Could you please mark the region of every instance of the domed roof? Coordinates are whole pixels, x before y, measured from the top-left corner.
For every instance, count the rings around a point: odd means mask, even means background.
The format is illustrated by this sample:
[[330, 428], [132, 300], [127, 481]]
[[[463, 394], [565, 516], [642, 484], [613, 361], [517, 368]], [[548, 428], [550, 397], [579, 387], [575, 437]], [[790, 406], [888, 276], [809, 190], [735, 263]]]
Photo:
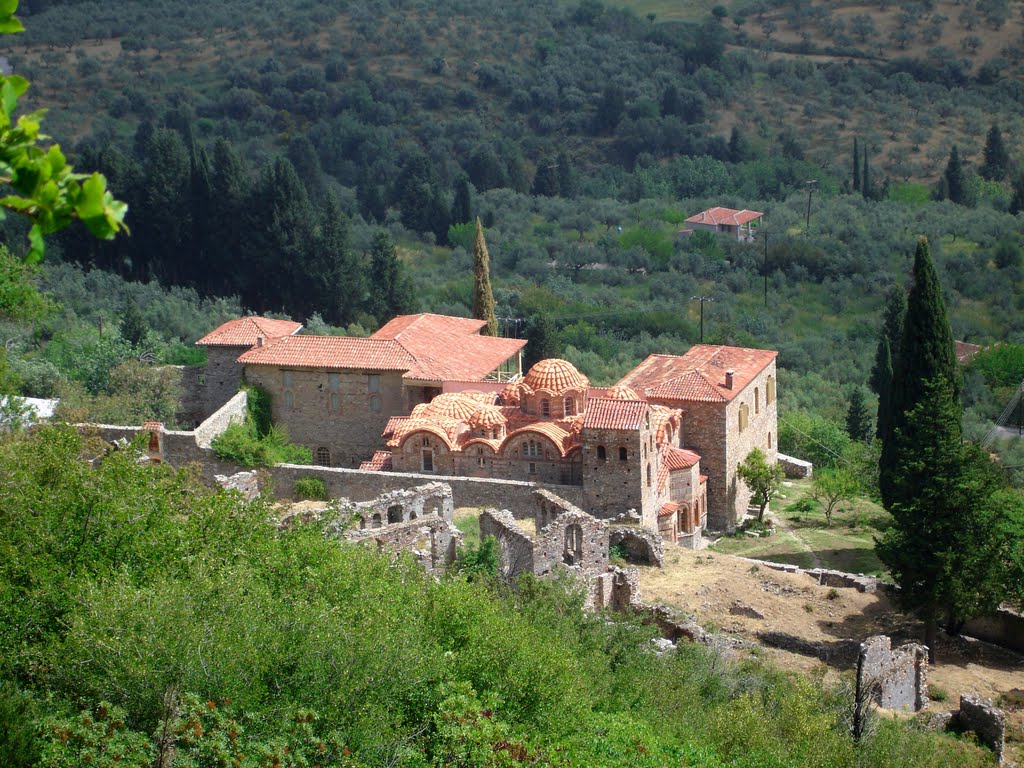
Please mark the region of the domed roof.
[[524, 377], [523, 382], [534, 392], [545, 390], [556, 396], [573, 389], [586, 389], [589, 385], [589, 379], [584, 376], [568, 361], [561, 359], [544, 359], [535, 364]]
[[477, 410], [469, 419], [468, 422], [473, 428], [483, 428], [488, 429], [506, 425], [507, 420], [504, 414], [499, 407], [491, 405], [485, 405]]
[[513, 382], [509, 382], [502, 391], [500, 395], [501, 402], [506, 405], [518, 405], [520, 400], [519, 387], [521, 382], [515, 381]]
[[608, 390], [605, 396], [607, 399], [622, 400], [641, 400], [641, 399], [635, 390], [627, 386], [617, 385]]
[[[435, 397], [419, 412], [424, 416], [435, 418], [449, 418], [463, 422], [467, 421], [482, 405], [479, 399], [468, 393], [444, 393]], [[421, 415], [416, 413], [420, 406], [413, 410], [415, 415]]]

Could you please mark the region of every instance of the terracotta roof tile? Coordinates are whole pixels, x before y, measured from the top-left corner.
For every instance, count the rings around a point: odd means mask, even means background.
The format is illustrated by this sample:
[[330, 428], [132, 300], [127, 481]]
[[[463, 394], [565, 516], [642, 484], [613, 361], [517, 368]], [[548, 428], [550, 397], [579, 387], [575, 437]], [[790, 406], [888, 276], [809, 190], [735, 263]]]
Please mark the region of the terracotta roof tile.
[[761, 212], [746, 210], [738, 210], [722, 207], [713, 207], [686, 219], [686, 223], [702, 224], [715, 226], [720, 225], [737, 226], [742, 225], [760, 218], [765, 214]]
[[269, 341], [292, 335], [301, 329], [302, 325], [298, 322], [252, 316], [240, 318], [225, 323], [196, 342], [196, 346], [254, 346], [257, 342], [257, 338], [262, 337]]
[[578, 444], [578, 436], [569, 429], [571, 422], [538, 421], [520, 428], [509, 434], [504, 442], [508, 442], [531, 432], [542, 434], [553, 442], [559, 450], [563, 457]]
[[[650, 398], [683, 401], [725, 402], [732, 399], [738, 394], [777, 357], [777, 351], [714, 345], [695, 345], [684, 356], [664, 355], [651, 355], [618, 382], [619, 386], [629, 386]], [[728, 369], [734, 371], [733, 386], [730, 390], [725, 387], [725, 374]]]
[[398, 343], [413, 356], [415, 362], [407, 371], [404, 378], [434, 381], [451, 380], [465, 381], [483, 378], [519, 352], [527, 344], [525, 340], [481, 336], [478, 331], [486, 325], [484, 321], [430, 314], [419, 314], [395, 318], [369, 337], [375, 340], [392, 340]]
[[982, 349], [980, 345], [970, 343], [961, 341], [955, 341], [955, 356], [960, 364], [965, 365], [971, 361]]
[[695, 452], [671, 446], [664, 446], [661, 451], [661, 463], [671, 471], [690, 469], [696, 465], [700, 460], [700, 456]]
[[645, 415], [649, 406], [644, 401], [634, 400], [592, 399], [588, 403], [583, 425], [585, 429], [601, 429], [634, 430], [639, 429], [644, 420]]
[[391, 452], [385, 451], [376, 451], [371, 459], [361, 463], [359, 469], [363, 470], [380, 471], [392, 471], [392, 456]]
[[522, 384], [534, 393], [546, 391], [558, 396], [571, 389], [587, 389], [590, 381], [583, 375], [568, 361], [555, 358], [538, 361], [527, 373], [522, 380]]
[[389, 418], [381, 437], [386, 438], [391, 437], [394, 433], [409, 417], [405, 416], [394, 416]]
[[347, 370], [383, 370], [406, 371], [416, 364], [413, 356], [395, 341], [353, 337], [315, 336], [288, 336], [268, 346], [252, 348], [237, 359], [245, 365], [268, 365], [284, 367]]
[[675, 514], [679, 509], [680, 504], [673, 502], [668, 502], [663, 504], [658, 513], [658, 517], [664, 517]]

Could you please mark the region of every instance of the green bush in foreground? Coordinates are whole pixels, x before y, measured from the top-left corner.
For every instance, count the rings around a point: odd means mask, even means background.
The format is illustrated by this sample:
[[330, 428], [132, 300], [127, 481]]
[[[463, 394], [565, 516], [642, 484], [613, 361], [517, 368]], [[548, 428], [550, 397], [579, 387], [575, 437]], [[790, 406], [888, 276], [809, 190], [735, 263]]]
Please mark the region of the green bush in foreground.
[[[513, 591], [487, 579], [429, 577], [411, 560], [323, 536], [327, 521], [279, 530], [267, 521], [274, 514], [267, 501], [204, 488], [190, 472], [136, 464], [130, 451], [112, 453], [94, 470], [81, 460], [84, 439], [65, 427], [0, 442], [0, 676], [21, 686], [12, 704], [0, 705], [5, 720], [31, 724], [35, 743], [18, 743], [21, 755], [38, 755], [41, 768], [93, 765], [144, 765], [203, 766], [475, 766], [654, 766], [850, 768], [984, 765], [991, 759], [983, 750], [897, 722], [883, 722], [857, 745], [847, 732], [848, 698], [755, 661], [733, 662], [702, 646], [684, 643], [663, 657], [650, 652], [653, 629], [624, 618], [587, 614], [571, 581], [523, 579]], [[21, 700], [46, 701], [46, 707], [21, 706]]]
[[227, 429], [211, 441], [211, 448], [219, 459], [233, 462], [247, 468], [270, 466], [283, 463], [298, 464], [312, 464], [312, 452], [306, 447], [290, 443], [287, 428], [282, 425], [272, 425], [270, 395], [263, 389], [256, 387], [246, 387], [247, 397], [247, 414], [244, 422], [230, 424]]

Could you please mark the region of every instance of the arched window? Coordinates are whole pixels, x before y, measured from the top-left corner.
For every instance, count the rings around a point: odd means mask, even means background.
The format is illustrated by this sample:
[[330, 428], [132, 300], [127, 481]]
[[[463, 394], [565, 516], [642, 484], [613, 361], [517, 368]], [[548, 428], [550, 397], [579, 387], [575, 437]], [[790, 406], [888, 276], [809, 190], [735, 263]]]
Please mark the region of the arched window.
[[530, 440], [523, 443], [523, 452], [524, 456], [539, 456], [541, 455], [539, 442], [534, 440]]
[[583, 538], [581, 525], [575, 523], [567, 526], [565, 533], [565, 540], [563, 556], [563, 560], [566, 565], [576, 565], [581, 563], [583, 558], [582, 545]]
[[619, 447], [619, 461], [627, 461], [627, 449], [624, 447]]
[[331, 457], [329, 448], [321, 446], [316, 449], [315, 456], [315, 463], [320, 466], [331, 466]]
[[749, 408], [745, 403], [740, 405], [738, 416], [738, 427], [740, 432], [742, 432], [747, 428], [749, 421]]
[[597, 459], [601, 461], [606, 461], [606, 449], [602, 444], [597, 447]]
[[776, 397], [776, 385], [774, 377], [769, 376], [767, 380], [766, 389], [766, 405], [769, 405], [775, 401]]
[[541, 401], [541, 414], [544, 418], [550, 416], [550, 403], [546, 398]]
[[773, 445], [772, 440], [772, 436], [771, 432], [768, 432], [768, 449], [772, 449]]
[[646, 478], [647, 484], [649, 487], [652, 483], [652, 470], [649, 462], [646, 467]]
[[403, 509], [401, 505], [393, 505], [388, 508], [387, 513], [388, 523], [391, 524], [402, 522], [403, 516]]
[[759, 393], [759, 389], [755, 387], [754, 394], [754, 407], [755, 415], [759, 414], [760, 410]]
[[564, 414], [566, 417], [575, 415], [575, 402], [574, 398], [568, 397], [564, 399]]
[[423, 472], [434, 472], [433, 450], [426, 448], [421, 451], [421, 468]]
[[380, 513], [375, 513], [371, 519], [371, 525], [370, 527], [374, 529], [382, 527], [382, 518]]

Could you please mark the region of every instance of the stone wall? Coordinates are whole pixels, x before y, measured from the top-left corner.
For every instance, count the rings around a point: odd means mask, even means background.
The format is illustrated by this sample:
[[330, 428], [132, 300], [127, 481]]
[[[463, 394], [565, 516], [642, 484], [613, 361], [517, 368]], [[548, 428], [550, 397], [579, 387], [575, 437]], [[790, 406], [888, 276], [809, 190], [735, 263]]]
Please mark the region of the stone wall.
[[927, 648], [918, 644], [908, 644], [892, 650], [890, 637], [881, 635], [870, 638], [861, 644], [857, 668], [857, 690], [872, 699], [880, 706], [887, 709], [917, 711], [928, 705], [927, 673]]
[[1024, 653], [1024, 614], [1002, 607], [993, 614], [973, 619], [965, 624], [962, 632], [970, 636]]
[[813, 474], [813, 463], [782, 454], [777, 454], [777, 461], [786, 477], [792, 479], [803, 479], [810, 478]]
[[247, 404], [248, 396], [245, 391], [238, 391], [224, 404], [197, 427], [193, 433], [196, 445], [201, 448], [209, 448], [214, 438], [223, 433], [231, 423], [244, 423], [247, 413]]
[[428, 515], [374, 529], [347, 531], [346, 538], [352, 541], [374, 541], [379, 549], [390, 551], [394, 553], [409, 552], [419, 561], [428, 572], [442, 571], [455, 560], [457, 548], [461, 541], [461, 533], [447, 520], [431, 512]]
[[249, 365], [245, 370], [246, 381], [264, 388], [271, 396], [273, 422], [288, 427], [290, 440], [306, 446], [316, 455], [318, 449], [327, 449], [330, 466], [355, 466], [386, 446], [381, 436], [389, 417], [408, 414], [400, 372], [374, 371], [359, 371], [287, 370], [275, 366]]
[[[634, 509], [644, 515], [644, 468], [642, 452], [649, 430], [630, 431], [618, 430], [584, 429], [582, 435], [584, 499], [583, 506], [592, 514], [603, 519], [612, 518], [630, 509]], [[605, 459], [599, 458], [599, 450], [604, 447]], [[620, 459], [621, 450], [625, 450], [625, 459]]]
[[1005, 745], [1006, 716], [1003, 711], [994, 707], [990, 701], [984, 701], [975, 695], [962, 695], [960, 701], [960, 710], [955, 719], [955, 724], [958, 728], [975, 732], [978, 736], [979, 742], [993, 751], [998, 765], [1002, 764]]
[[609, 563], [608, 524], [574, 507], [565, 512], [536, 534], [533, 559], [534, 573], [539, 576], [550, 574], [559, 566], [570, 567], [578, 571], [581, 576], [590, 577], [607, 571]]
[[479, 519], [481, 541], [488, 536], [494, 536], [497, 541], [499, 550], [499, 572], [506, 579], [513, 579], [521, 573], [534, 573], [534, 540], [516, 524], [515, 519], [507, 510], [489, 509], [482, 512]]
[[658, 534], [648, 529], [634, 526], [612, 525], [609, 529], [609, 543], [611, 547], [619, 547], [626, 561], [633, 564], [662, 567], [664, 563], [664, 545], [662, 537]]
[[372, 500], [355, 503], [352, 507], [355, 516], [360, 518], [360, 529], [375, 529], [385, 525], [414, 521], [422, 517], [436, 516], [450, 523], [453, 519], [454, 507], [451, 487], [445, 483], [433, 482], [411, 488], [404, 488], [384, 493]]
[[182, 382], [183, 392], [181, 410], [183, 416], [187, 414], [188, 419], [182, 419], [183, 423], [198, 423], [205, 420], [238, 392], [243, 378], [243, 366], [237, 362], [237, 358], [249, 349], [248, 345], [227, 347], [219, 346], [206, 347], [207, 361], [206, 366], [187, 366], [182, 368]]

